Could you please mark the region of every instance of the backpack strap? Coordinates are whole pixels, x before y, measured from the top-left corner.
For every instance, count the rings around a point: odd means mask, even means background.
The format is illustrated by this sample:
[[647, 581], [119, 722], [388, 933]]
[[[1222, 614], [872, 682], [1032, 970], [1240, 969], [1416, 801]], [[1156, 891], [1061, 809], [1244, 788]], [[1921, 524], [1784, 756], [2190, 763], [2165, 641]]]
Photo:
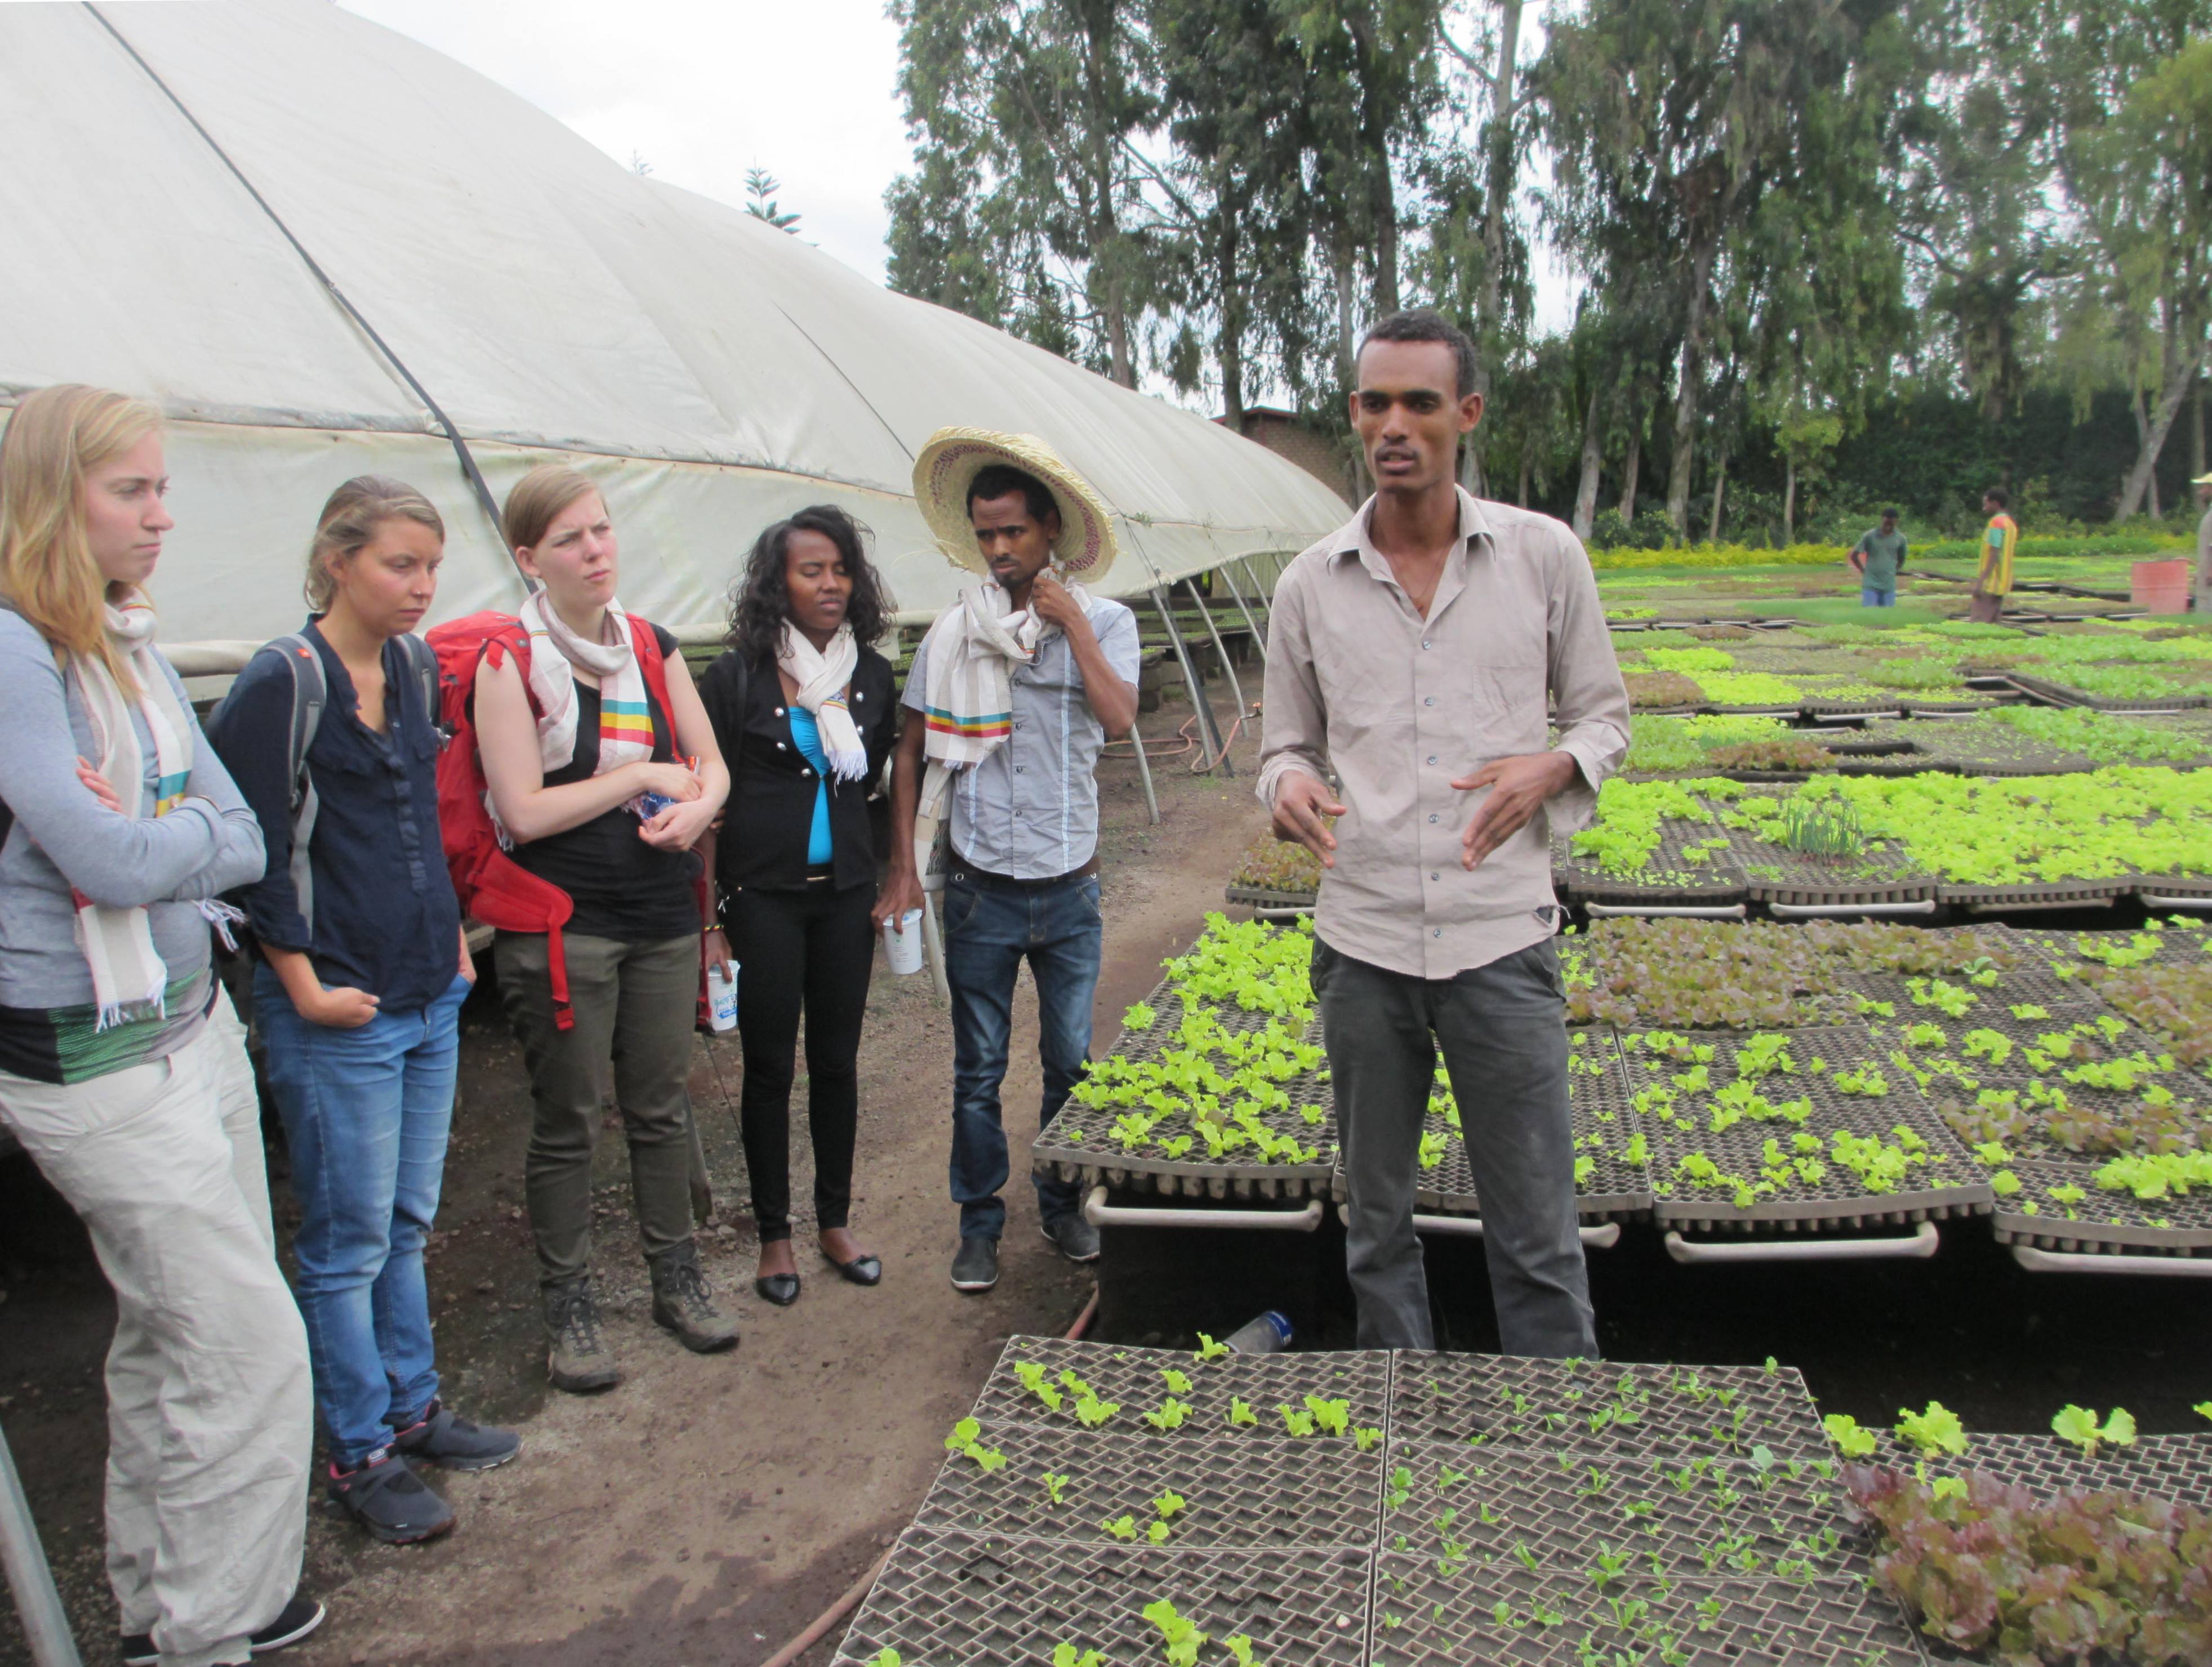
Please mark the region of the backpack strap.
[[262, 651], [277, 652], [289, 671], [293, 697], [288, 756], [289, 803], [292, 837], [288, 873], [295, 889], [297, 909], [312, 937], [313, 927], [313, 886], [310, 845], [320, 804], [306, 761], [328, 701], [328, 684], [319, 653], [302, 633], [294, 633], [271, 640]]
[[672, 751], [676, 749], [675, 717], [670, 698], [665, 662], [655, 628], [651, 623], [634, 615], [628, 615], [634, 652], [650, 694], [668, 722]]
[[451, 738], [442, 724], [440, 693], [440, 671], [435, 652], [420, 637], [408, 632], [398, 638], [404, 655], [420, 688], [426, 720], [440, 732], [441, 748]]

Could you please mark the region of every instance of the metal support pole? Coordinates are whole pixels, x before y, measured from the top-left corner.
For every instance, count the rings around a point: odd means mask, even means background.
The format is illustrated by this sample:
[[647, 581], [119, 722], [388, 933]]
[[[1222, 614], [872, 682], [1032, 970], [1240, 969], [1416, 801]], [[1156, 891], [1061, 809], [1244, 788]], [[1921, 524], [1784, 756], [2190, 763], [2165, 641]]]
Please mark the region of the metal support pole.
[[1272, 595], [1257, 579], [1254, 570], [1249, 564], [1249, 557], [1237, 557], [1235, 561], [1242, 569], [1246, 586], [1249, 589], [1255, 602], [1261, 604], [1264, 614], [1271, 609]]
[[80, 1658], [10, 1452], [3, 1436], [0, 1436], [0, 1551], [34, 1667], [82, 1667]]
[[[1249, 710], [1242, 694], [1241, 683], [1231, 664], [1223, 639], [1213, 619], [1212, 609], [1196, 586], [1194, 579], [1186, 579], [1184, 585], [1205, 623], [1231, 687], [1239, 721], [1249, 716]], [[1224, 753], [1227, 743], [1224, 738]]]
[[1267, 646], [1266, 634], [1247, 602], [1232, 570], [1234, 563], [1224, 561], [1218, 569], [1249, 629], [1252, 633], [1264, 667], [1267, 662]]
[[1170, 638], [1170, 645], [1183, 673], [1193, 703], [1202, 756], [1211, 749], [1213, 757], [1206, 767], [1210, 770], [1218, 762], [1231, 775], [1235, 773], [1226, 757], [1226, 749], [1194, 664], [1174, 616], [1164, 585], [1155, 586], [1150, 593]]
[[1138, 729], [1136, 720], [1133, 718], [1129, 737], [1134, 754], [1152, 824], [1157, 827], [1162, 820], [1152, 778], [1142, 739]]

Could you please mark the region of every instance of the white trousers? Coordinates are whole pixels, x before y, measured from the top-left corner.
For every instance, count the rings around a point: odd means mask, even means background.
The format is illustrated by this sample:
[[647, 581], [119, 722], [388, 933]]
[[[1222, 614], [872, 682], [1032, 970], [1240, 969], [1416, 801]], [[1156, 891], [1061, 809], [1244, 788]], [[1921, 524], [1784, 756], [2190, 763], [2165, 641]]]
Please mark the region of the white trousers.
[[151, 1631], [163, 1667], [207, 1667], [248, 1661], [247, 1635], [272, 1622], [294, 1592], [301, 1570], [313, 1425], [310, 1368], [303, 1324], [276, 1260], [256, 1091], [243, 1030], [227, 993], [219, 991], [209, 1021], [187, 1046], [163, 1059], [69, 1085], [47, 1083], [0, 1072], [0, 1118], [83, 1221], [117, 1300], [117, 1327], [106, 1362], [110, 1442], [106, 1493], [108, 1570], [125, 1634]]

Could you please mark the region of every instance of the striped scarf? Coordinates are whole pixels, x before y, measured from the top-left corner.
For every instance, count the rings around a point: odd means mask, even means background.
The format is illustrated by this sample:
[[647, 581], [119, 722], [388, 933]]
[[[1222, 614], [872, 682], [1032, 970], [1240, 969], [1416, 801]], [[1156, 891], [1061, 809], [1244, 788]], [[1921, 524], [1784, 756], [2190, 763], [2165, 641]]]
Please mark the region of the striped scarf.
[[[1039, 645], [1054, 632], [1029, 609], [1012, 610], [1006, 592], [994, 583], [963, 589], [958, 606], [940, 615], [925, 639], [925, 756], [927, 765], [919, 799], [916, 827], [917, 867], [927, 888], [937, 889], [942, 876], [932, 872], [939, 826], [952, 774], [973, 767], [1008, 739], [1012, 731], [1012, 667], [1033, 663]], [[1088, 610], [1090, 597], [1080, 585], [1066, 586], [1079, 607]]]
[[529, 685], [539, 712], [537, 725], [543, 769], [549, 773], [571, 764], [575, 754], [579, 704], [572, 666], [598, 676], [600, 710], [599, 755], [593, 775], [602, 775], [631, 762], [649, 761], [655, 744], [652, 710], [643, 675], [635, 659], [629, 620], [617, 601], [608, 603], [599, 643], [588, 643], [564, 623], [540, 591], [524, 601], [519, 616], [531, 642]]
[[[139, 684], [136, 698], [125, 695], [100, 658], [72, 655], [69, 668], [78, 682], [93, 730], [98, 771], [135, 818], [143, 791], [145, 755], [131, 716], [143, 715], [155, 745], [156, 773], [152, 815], [163, 816], [183, 801], [191, 770], [193, 725], [168, 678], [167, 668], [154, 644], [155, 617], [143, 594], [134, 591], [118, 606], [110, 603], [105, 609], [108, 638]], [[144, 906], [118, 907], [96, 904], [81, 892], [73, 892], [77, 939], [91, 973], [97, 1009], [95, 1032], [133, 1018], [165, 1017], [167, 970], [153, 944], [149, 912]]]

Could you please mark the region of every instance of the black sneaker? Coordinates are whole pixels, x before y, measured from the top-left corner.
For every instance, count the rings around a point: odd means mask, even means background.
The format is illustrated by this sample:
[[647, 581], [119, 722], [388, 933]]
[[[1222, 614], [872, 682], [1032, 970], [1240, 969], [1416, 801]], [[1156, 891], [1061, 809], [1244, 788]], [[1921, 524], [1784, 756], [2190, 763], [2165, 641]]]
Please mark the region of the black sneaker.
[[1095, 1262], [1100, 1255], [1100, 1238], [1097, 1229], [1081, 1213], [1073, 1213], [1041, 1224], [1043, 1235], [1069, 1260], [1080, 1264]]
[[343, 1471], [334, 1464], [328, 1467], [325, 1490], [330, 1500], [345, 1510], [377, 1540], [392, 1544], [416, 1543], [441, 1535], [454, 1527], [455, 1517], [450, 1506], [415, 1474], [405, 1458], [389, 1446], [374, 1450], [356, 1468]]
[[[250, 1651], [257, 1655], [279, 1651], [307, 1637], [320, 1627], [328, 1611], [320, 1602], [295, 1593], [274, 1621], [250, 1635]], [[125, 1635], [120, 1639], [120, 1659], [125, 1667], [155, 1667], [160, 1656], [149, 1633]]]
[[999, 1278], [998, 1240], [994, 1237], [963, 1237], [951, 1267], [951, 1282], [956, 1289], [969, 1293], [987, 1291], [994, 1286]]
[[411, 1462], [426, 1462], [462, 1471], [484, 1470], [501, 1465], [516, 1457], [522, 1445], [518, 1434], [503, 1428], [478, 1426], [434, 1400], [418, 1421], [396, 1432], [392, 1445]]

